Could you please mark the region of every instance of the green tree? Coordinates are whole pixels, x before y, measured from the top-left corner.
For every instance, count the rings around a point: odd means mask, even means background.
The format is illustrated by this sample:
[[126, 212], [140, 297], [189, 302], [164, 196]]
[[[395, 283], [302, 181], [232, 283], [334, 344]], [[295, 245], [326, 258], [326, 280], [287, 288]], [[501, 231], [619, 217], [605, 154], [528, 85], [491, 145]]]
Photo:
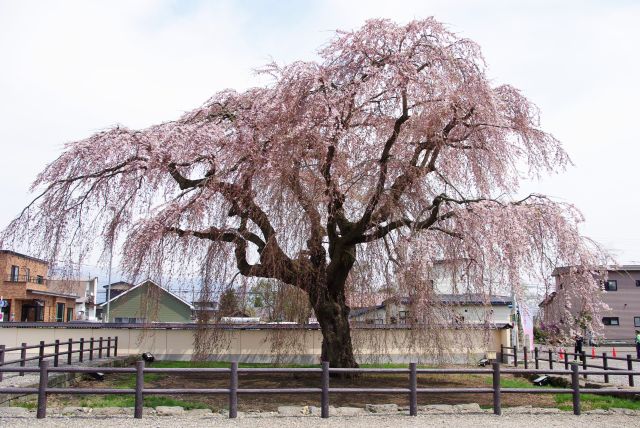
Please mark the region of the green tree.
[[254, 306], [259, 307], [263, 309], [263, 317], [270, 322], [289, 321], [301, 323], [306, 323], [311, 315], [312, 311], [307, 294], [303, 291], [296, 287], [276, 281], [270, 280], [260, 280], [252, 289]]
[[240, 303], [235, 292], [232, 288], [229, 288], [221, 294], [220, 299], [218, 312], [218, 316], [221, 317], [239, 316], [243, 313], [240, 309]]

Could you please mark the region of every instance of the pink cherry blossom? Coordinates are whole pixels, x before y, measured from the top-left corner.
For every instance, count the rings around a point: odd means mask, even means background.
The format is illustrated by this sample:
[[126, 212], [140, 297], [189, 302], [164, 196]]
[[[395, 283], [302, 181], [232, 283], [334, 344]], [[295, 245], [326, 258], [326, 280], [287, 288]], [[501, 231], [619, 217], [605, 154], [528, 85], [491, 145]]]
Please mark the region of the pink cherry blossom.
[[555, 266], [575, 266], [575, 294], [584, 296], [586, 309], [597, 316], [602, 307], [598, 299], [599, 285], [590, 272], [602, 264], [604, 255], [597, 245], [580, 235], [581, 214], [570, 204], [556, 202], [540, 194], [518, 199], [519, 180], [562, 171], [570, 162], [559, 141], [539, 127], [538, 109], [513, 86], [495, 84], [488, 78], [478, 44], [450, 32], [444, 25], [431, 18], [399, 25], [384, 19], [371, 20], [354, 32], [339, 32], [320, 52], [320, 61], [268, 65], [260, 71], [272, 77], [270, 85], [241, 92], [223, 90], [181, 118], [140, 130], [117, 126], [66, 146], [63, 154], [41, 172], [32, 186], [37, 198], [4, 230], [3, 245], [15, 245], [29, 241], [39, 257], [81, 259], [97, 248], [108, 252], [113, 244], [121, 257], [123, 271], [139, 276], [179, 277], [194, 271], [202, 274], [205, 295], [212, 297], [211, 287], [229, 283], [239, 273], [245, 278], [272, 278], [305, 290], [323, 331], [323, 357], [334, 366], [356, 366], [349, 325], [347, 295], [385, 289], [413, 297], [417, 311], [427, 312], [435, 297], [427, 285], [435, 262], [452, 260], [465, 277], [458, 287], [469, 293], [494, 294], [506, 289], [522, 295], [524, 281], [546, 281]]

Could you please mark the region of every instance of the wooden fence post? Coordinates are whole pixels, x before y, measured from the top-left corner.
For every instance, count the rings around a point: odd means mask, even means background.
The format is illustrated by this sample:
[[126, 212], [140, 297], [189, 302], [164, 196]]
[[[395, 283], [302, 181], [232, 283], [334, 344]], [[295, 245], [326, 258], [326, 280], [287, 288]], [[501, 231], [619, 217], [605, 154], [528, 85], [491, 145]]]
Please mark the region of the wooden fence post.
[[569, 368], [569, 362], [567, 353], [565, 350], [564, 355], [564, 366], [565, 370], [568, 370]]
[[513, 346], [513, 350], [514, 366], [515, 367], [517, 368], [518, 366], [517, 349], [517, 347], [515, 346]]
[[[5, 350], [6, 346], [4, 345], [0, 345], [0, 366], [2, 366], [4, 365], [5, 357]], [[0, 381], [4, 380], [3, 379], [3, 372], [0, 372]]]
[[84, 354], [84, 338], [80, 338], [79, 361], [80, 362], [82, 363], [83, 362]]
[[409, 364], [410, 375], [409, 379], [410, 397], [410, 401], [409, 412], [410, 416], [417, 416], [417, 363], [413, 362]]
[[573, 404], [573, 411], [575, 415], [580, 415], [580, 401], [579, 382], [578, 365], [574, 363], [571, 369], [572, 370], [571, 377], [572, 386]]
[[538, 347], [535, 347], [534, 350], [535, 370], [539, 369], [539, 351]]
[[136, 362], [136, 374], [135, 395], [135, 399], [134, 418], [138, 419], [142, 419], [143, 407], [143, 398], [144, 376], [145, 361], [141, 360]]
[[329, 418], [329, 361], [322, 361], [321, 390], [321, 418]]
[[37, 408], [37, 418], [41, 419], [46, 417], [47, 395], [46, 389], [48, 384], [48, 371], [49, 361], [43, 360], [40, 364], [40, 374], [38, 391]]
[[502, 364], [503, 363], [505, 362], [504, 358], [504, 346], [502, 343], [500, 346], [500, 356], [499, 360]]
[[114, 357], [117, 357], [118, 353], [118, 337], [117, 335], [114, 339]]
[[581, 352], [581, 357], [584, 373], [584, 379], [587, 379], [588, 377], [587, 373], [586, 375], [587, 367], [587, 362], [586, 355], [584, 351]]
[[[633, 369], [632, 358], [630, 354], [627, 354], [627, 370], [632, 371]], [[634, 385], [634, 375], [632, 374], [631, 373], [628, 377], [629, 386], [633, 387]]]
[[92, 337], [90, 338], [89, 351], [89, 360], [91, 361], [93, 360], [94, 352], [94, 338]]
[[552, 370], [553, 370], [553, 353], [551, 349], [548, 350], [549, 364], [549, 369]]
[[111, 339], [110, 335], [107, 339], [106, 357], [109, 358], [111, 354]]
[[524, 349], [524, 368], [527, 369], [528, 369], [528, 353], [529, 351], [527, 346], [524, 346], [523, 351]]
[[72, 359], [73, 345], [73, 341], [70, 337], [70, 339], [68, 339], [67, 360], [67, 364], [70, 365], [72, 364]]
[[[22, 350], [21, 348], [20, 366], [23, 367], [24, 367], [26, 363], [25, 358], [26, 360], [27, 343], [22, 343], [21, 346]], [[24, 376], [24, 372], [20, 372], [19, 374], [20, 376]]]
[[99, 359], [102, 359], [103, 341], [103, 337], [99, 337], [99, 341], [98, 356]]
[[59, 359], [60, 343], [59, 339], [56, 339], [55, 341], [54, 352], [54, 367], [58, 367]]
[[229, 401], [229, 418], [237, 418], [237, 400], [238, 378], [238, 362], [231, 362], [230, 380]]
[[39, 348], [39, 365], [41, 365], [43, 361], [44, 357], [44, 347], [45, 343], [44, 341], [40, 341]]
[[[605, 352], [602, 353], [603, 363], [603, 370], [608, 370], [608, 364], [607, 353]], [[604, 376], [604, 383], [609, 383], [609, 376], [610, 375], [606, 374]]]
[[497, 415], [501, 415], [501, 400], [500, 369], [500, 364], [501, 363], [497, 362], [492, 363], [493, 371], [493, 412]]

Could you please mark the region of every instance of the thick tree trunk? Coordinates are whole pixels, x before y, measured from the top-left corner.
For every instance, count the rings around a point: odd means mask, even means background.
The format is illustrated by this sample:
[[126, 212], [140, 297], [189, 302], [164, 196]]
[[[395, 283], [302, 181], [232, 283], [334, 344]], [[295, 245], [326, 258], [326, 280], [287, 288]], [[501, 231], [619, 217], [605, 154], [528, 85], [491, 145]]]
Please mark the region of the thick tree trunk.
[[346, 304], [344, 292], [344, 287], [336, 293], [331, 293], [326, 286], [317, 287], [316, 291], [309, 294], [310, 300], [321, 328], [323, 338], [321, 356], [321, 361], [329, 361], [331, 367], [348, 368], [353, 368], [358, 367], [354, 357], [349, 324], [349, 308]]

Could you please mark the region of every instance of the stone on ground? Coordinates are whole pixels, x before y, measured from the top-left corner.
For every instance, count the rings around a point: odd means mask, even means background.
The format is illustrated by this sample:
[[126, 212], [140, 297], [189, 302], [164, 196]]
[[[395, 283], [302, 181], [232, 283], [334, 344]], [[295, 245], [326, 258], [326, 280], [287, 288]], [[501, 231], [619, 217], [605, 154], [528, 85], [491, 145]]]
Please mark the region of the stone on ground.
[[418, 409], [419, 411], [430, 412], [453, 412], [453, 407], [452, 405], [440, 404], [437, 404], [433, 405], [429, 405], [419, 406]]
[[185, 411], [185, 415], [190, 416], [208, 416], [213, 414], [212, 410], [207, 408], [205, 409], [195, 409], [187, 410]]
[[[310, 415], [315, 416], [321, 416], [321, 407], [315, 406], [308, 406], [308, 411]], [[336, 413], [336, 408], [333, 406], [329, 406], [329, 415], [335, 415]]]
[[156, 414], [159, 416], [176, 416], [183, 415], [185, 411], [183, 407], [179, 406], [157, 406], [156, 409]]
[[73, 415], [86, 414], [92, 412], [93, 409], [88, 407], [68, 406], [63, 408], [60, 412], [61, 414], [66, 415]]
[[282, 416], [300, 416], [305, 414], [304, 409], [303, 407], [299, 406], [279, 406], [277, 410], [279, 415]]
[[477, 403], [465, 403], [463, 404], [458, 404], [453, 406], [453, 410], [457, 412], [481, 412], [482, 410], [479, 404]]
[[373, 413], [397, 413], [398, 411], [398, 406], [395, 404], [366, 404], [365, 407], [366, 411]]

